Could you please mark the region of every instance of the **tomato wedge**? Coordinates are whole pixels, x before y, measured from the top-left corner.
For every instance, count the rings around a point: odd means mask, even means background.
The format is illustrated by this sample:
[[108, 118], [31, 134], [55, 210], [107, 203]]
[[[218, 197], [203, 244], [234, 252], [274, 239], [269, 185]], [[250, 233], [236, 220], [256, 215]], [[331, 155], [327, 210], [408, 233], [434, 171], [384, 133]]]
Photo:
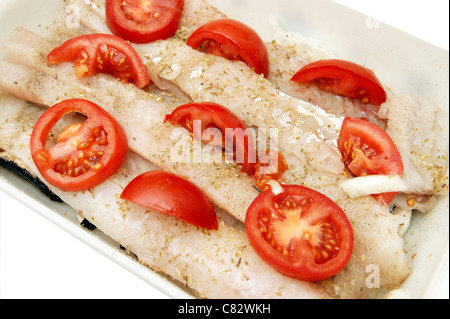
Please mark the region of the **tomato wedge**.
[[147, 43], [171, 37], [177, 31], [184, 4], [184, 0], [154, 0], [150, 1], [142, 0], [106, 0], [106, 22], [112, 33], [134, 43]]
[[[344, 163], [350, 172], [357, 176], [378, 175], [396, 175], [403, 176], [404, 172], [403, 162], [400, 154], [395, 144], [386, 132], [382, 129], [374, 124], [362, 119], [345, 118], [342, 127], [338, 144]], [[394, 199], [397, 194], [396, 192], [373, 195], [377, 200], [388, 205]]]
[[307, 65], [301, 69], [293, 76], [291, 80], [300, 84], [314, 83], [321, 89], [325, 91], [355, 99], [360, 98], [364, 104], [368, 103], [379, 106], [387, 100], [386, 93], [381, 83], [372, 71], [355, 63], [343, 60], [331, 59], [317, 61]]
[[270, 266], [282, 274], [305, 281], [314, 282], [324, 280], [333, 276], [346, 266], [352, 255], [354, 237], [352, 227], [345, 214], [340, 207], [324, 195], [306, 187], [295, 185], [283, 185], [284, 192], [275, 196], [270, 190], [261, 193], [250, 206], [247, 212], [245, 223], [245, 229], [250, 243], [260, 257]]
[[91, 34], [74, 38], [67, 41], [60, 46], [51, 51], [47, 56], [47, 61], [51, 64], [57, 64], [63, 62], [75, 62], [75, 71], [78, 78], [86, 76], [91, 76], [97, 73], [106, 73], [111, 74], [125, 82], [133, 83], [139, 88], [144, 88], [148, 86], [149, 80], [146, 69], [137, 53], [129, 43], [117, 36], [104, 34]]
[[255, 145], [252, 136], [247, 127], [237, 116], [224, 106], [214, 103], [204, 102], [202, 103], [191, 103], [178, 107], [171, 115], [166, 115], [165, 120], [173, 125], [181, 125], [193, 134], [194, 138], [206, 144], [214, 143], [211, 139], [205, 139], [203, 135], [204, 131], [209, 128], [215, 128], [219, 130], [222, 137], [221, 146], [229, 157], [242, 166], [242, 171], [251, 174], [253, 170], [256, 159]]
[[193, 48], [196, 49], [200, 47], [208, 53], [223, 57], [230, 60], [239, 60], [244, 62], [258, 74], [261, 74], [267, 77], [269, 68], [268, 54], [264, 42], [255, 31], [248, 26], [238, 21], [230, 19], [218, 19], [205, 24], [195, 31], [189, 38], [186, 43]]
[[124, 190], [121, 195], [122, 199], [147, 207], [163, 214], [170, 215], [196, 226], [211, 230], [218, 230], [218, 222], [214, 207], [204, 192], [195, 185], [175, 175], [160, 171], [152, 171], [143, 174], [135, 178]]
[[[36, 123], [31, 136], [30, 144], [31, 154], [34, 162], [44, 179], [52, 185], [66, 191], [82, 191], [90, 189], [100, 184], [110, 177], [121, 167], [128, 150], [127, 138], [124, 131], [118, 122], [100, 107], [90, 101], [79, 99], [71, 99], [59, 103], [46, 110]], [[80, 113], [87, 117], [86, 122], [71, 125], [59, 135], [58, 142], [50, 148], [46, 148], [48, 136], [55, 125], [63, 116], [71, 113]]]

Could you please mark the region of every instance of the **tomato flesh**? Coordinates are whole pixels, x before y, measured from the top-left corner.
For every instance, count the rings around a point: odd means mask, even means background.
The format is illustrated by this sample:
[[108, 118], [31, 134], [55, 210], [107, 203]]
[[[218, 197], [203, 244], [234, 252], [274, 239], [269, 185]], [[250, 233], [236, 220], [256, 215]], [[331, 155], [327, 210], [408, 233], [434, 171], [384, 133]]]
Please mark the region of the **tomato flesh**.
[[134, 43], [147, 43], [162, 39], [166, 39], [172, 36], [178, 28], [184, 4], [184, 0], [154, 0], [150, 1], [144, 0], [106, 0], [106, 17], [107, 25], [114, 34]]
[[214, 207], [204, 192], [195, 185], [175, 175], [169, 173], [158, 171], [151, 171], [134, 178], [121, 194], [122, 199], [139, 204], [163, 214], [170, 215], [198, 227], [200, 227], [211, 230], [218, 230], [218, 222]]
[[368, 103], [379, 106], [385, 102], [387, 98], [386, 93], [381, 83], [372, 71], [355, 63], [343, 60], [330, 59], [328, 60], [320, 60], [309, 64], [302, 68], [293, 76], [291, 80], [300, 84], [314, 83], [322, 90], [354, 99], [360, 99], [364, 103]]
[[[339, 140], [338, 145], [342, 155], [343, 162], [350, 172], [357, 176], [378, 175], [394, 175], [403, 176], [404, 170], [403, 162], [400, 153], [392, 140], [385, 131], [374, 124], [362, 119], [358, 119], [346, 118], [343, 123]], [[390, 193], [379, 194], [373, 195], [376, 199], [385, 204], [390, 204], [397, 194], [395, 191]]]
[[[91, 169], [96, 169], [101, 168], [102, 164], [100, 162], [105, 153], [107, 146], [107, 134], [101, 125], [92, 129], [87, 137], [87, 140], [83, 141], [76, 141], [73, 134], [70, 138], [66, 139], [58, 138], [61, 143], [69, 143], [77, 144], [77, 152], [70, 153], [60, 161], [57, 162], [54, 167], [54, 171], [63, 175], [73, 177], [77, 177], [85, 173]], [[63, 132], [64, 136], [69, 133]]]
[[272, 187], [267, 183], [272, 180], [279, 181], [282, 177], [283, 173], [289, 169], [288, 165], [284, 157], [281, 153], [269, 149], [267, 150], [258, 152], [258, 157], [254, 169], [253, 177], [255, 178], [255, 187], [259, 189], [262, 193], [263, 192], [270, 189]]
[[186, 43], [194, 49], [202, 48], [208, 53], [223, 57], [232, 60], [240, 60], [244, 62], [258, 74], [262, 74], [264, 77], [268, 77], [269, 65], [268, 54], [264, 43], [257, 33], [248, 26], [238, 21], [230, 19], [218, 19], [205, 24], [195, 31], [189, 38]]
[[[181, 125], [186, 129], [198, 140], [210, 145], [217, 146], [221, 146], [225, 151], [228, 157], [231, 156], [234, 161], [242, 166], [242, 171], [255, 178], [255, 186], [258, 190], [263, 191], [270, 189], [269, 181], [274, 180], [278, 181], [289, 167], [284, 157], [281, 153], [272, 150], [260, 151], [257, 155], [252, 135], [248, 131], [247, 127], [236, 115], [226, 108], [218, 104], [207, 102], [202, 103], [190, 103], [177, 108], [172, 114], [166, 115], [165, 120], [173, 125]], [[207, 137], [203, 134], [208, 128], [214, 128], [219, 130], [222, 138], [218, 144], [212, 136]], [[234, 133], [232, 138], [227, 137], [227, 129], [231, 129]], [[195, 125], [195, 121], [200, 121], [199, 125]]]
[[[97, 105], [89, 101], [80, 99], [73, 99], [64, 101], [53, 106], [43, 113], [33, 129], [30, 142], [30, 147], [33, 160], [44, 179], [52, 185], [66, 191], [82, 191], [90, 189], [102, 183], [116, 172], [121, 166], [127, 153], [128, 148], [127, 139], [124, 131], [118, 122]], [[87, 116], [86, 122], [73, 124], [58, 136], [58, 142], [50, 148], [46, 148], [47, 139], [53, 127], [63, 116], [72, 113], [79, 113]]]
[[301, 280], [313, 282], [324, 280], [333, 276], [346, 266], [351, 257], [353, 249], [353, 232], [352, 227], [345, 214], [339, 206], [322, 194], [308, 188], [296, 185], [283, 185], [283, 193], [275, 195], [270, 190], [262, 193], [258, 196], [248, 209], [245, 222], [245, 229], [251, 245], [262, 259], [269, 265], [281, 273]]
[[[242, 171], [251, 174], [253, 170], [256, 159], [256, 153], [252, 135], [249, 134], [247, 126], [233, 113], [222, 105], [207, 102], [201, 103], [191, 103], [178, 107], [171, 115], [166, 115], [165, 120], [173, 125], [181, 125], [189, 131], [198, 140], [206, 144], [212, 143], [212, 139], [205, 139], [203, 134], [207, 128], [215, 128], [219, 130], [222, 137], [220, 145], [225, 150], [226, 154], [242, 166]], [[227, 129], [234, 130], [232, 136], [228, 136]], [[200, 125], [196, 126], [194, 121], [199, 121]]]
[[128, 83], [133, 83], [138, 87], [142, 89], [148, 86], [149, 80], [146, 69], [139, 56], [131, 45], [124, 40], [116, 36], [104, 34], [91, 34], [74, 38], [67, 41], [60, 46], [51, 51], [47, 56], [48, 63], [57, 64], [63, 62], [75, 62], [75, 72], [78, 79], [87, 76], [91, 76], [98, 73], [107, 73]]

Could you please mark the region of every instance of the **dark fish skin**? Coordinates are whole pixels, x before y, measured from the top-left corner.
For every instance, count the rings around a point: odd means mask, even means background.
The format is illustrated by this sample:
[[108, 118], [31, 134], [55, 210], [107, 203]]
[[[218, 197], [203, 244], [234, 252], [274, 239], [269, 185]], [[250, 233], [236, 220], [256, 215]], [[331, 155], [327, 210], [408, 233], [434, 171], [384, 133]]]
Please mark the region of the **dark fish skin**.
[[31, 184], [39, 190], [43, 194], [53, 201], [61, 203], [64, 202], [56, 195], [38, 178], [32, 174], [15, 162], [5, 157], [0, 156], [0, 166], [1, 166], [15, 174]]

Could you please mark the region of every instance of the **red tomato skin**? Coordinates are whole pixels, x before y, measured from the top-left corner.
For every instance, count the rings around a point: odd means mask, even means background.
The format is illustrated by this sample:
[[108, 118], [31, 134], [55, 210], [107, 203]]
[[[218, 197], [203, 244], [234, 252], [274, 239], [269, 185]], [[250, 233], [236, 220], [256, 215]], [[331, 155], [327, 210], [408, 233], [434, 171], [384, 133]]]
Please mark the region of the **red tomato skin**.
[[267, 50], [263, 41], [257, 33], [248, 26], [238, 21], [230, 19], [218, 19], [205, 24], [195, 31], [185, 43], [195, 49], [201, 46], [206, 41], [211, 39], [216, 41], [221, 44], [226, 43], [234, 47], [235, 51], [239, 53], [242, 58], [257, 74], [261, 74], [265, 77], [268, 77], [269, 67], [269, 62]]
[[86, 53], [88, 57], [87, 66], [87, 76], [91, 76], [97, 73], [101, 72], [97, 66], [98, 61], [97, 58], [100, 46], [105, 44], [109, 47], [113, 48], [122, 53], [129, 59], [130, 65], [130, 72], [132, 75], [132, 81], [137, 87], [142, 89], [147, 87], [149, 83], [149, 79], [146, 68], [141, 59], [133, 47], [126, 41], [114, 35], [102, 34], [90, 34], [77, 37], [69, 40], [53, 50], [47, 55], [47, 61], [51, 64], [56, 64], [64, 62], [76, 62], [82, 59], [82, 52]]
[[[372, 148], [376, 150], [380, 155], [378, 160], [374, 164], [377, 171], [372, 173], [375, 175], [394, 175], [403, 176], [404, 172], [404, 167], [402, 158], [395, 144], [386, 132], [376, 125], [366, 120], [347, 117], [344, 119], [338, 144], [339, 149], [343, 155], [344, 164], [348, 167], [349, 163], [352, 161], [350, 153], [346, 159], [345, 154], [345, 145], [348, 140], [353, 137], [359, 138]], [[381, 204], [389, 205], [399, 193], [395, 192], [373, 195]], [[354, 171], [353, 171], [351, 172], [358, 176]]]
[[355, 63], [343, 60], [333, 59], [326, 59], [313, 62], [307, 65], [301, 69], [293, 76], [291, 80], [300, 84], [304, 84], [321, 78], [338, 79], [342, 82], [328, 88], [320, 87], [324, 90], [332, 93], [349, 97], [355, 99], [361, 97], [361, 90], [364, 89], [368, 103], [379, 106], [386, 102], [387, 97], [384, 89], [379, 80], [372, 71]]
[[214, 207], [205, 193], [195, 185], [173, 174], [160, 171], [152, 171], [143, 174], [135, 178], [124, 190], [121, 195], [122, 199], [133, 202], [166, 215], [170, 215], [198, 227], [201, 227], [210, 230], [218, 230], [218, 222]]
[[[64, 191], [83, 191], [88, 190], [102, 183], [119, 170], [126, 156], [128, 149], [128, 144], [126, 135], [122, 127], [116, 120], [100, 107], [90, 101], [79, 99], [72, 99], [61, 102], [46, 110], [37, 122], [32, 132], [30, 140], [30, 148], [32, 157], [35, 164], [41, 174], [48, 183]], [[86, 173], [77, 177], [73, 177], [61, 174], [55, 171], [52, 165], [47, 161], [42, 160], [42, 151], [45, 151], [45, 145], [49, 134], [52, 128], [63, 116], [73, 112], [77, 112], [87, 116], [91, 126], [101, 125], [107, 133], [109, 146], [100, 162], [103, 167], [99, 170], [90, 170]]]
[[[277, 271], [287, 276], [301, 280], [311, 282], [316, 282], [325, 280], [335, 275], [347, 265], [352, 255], [353, 250], [354, 236], [352, 227], [345, 214], [339, 206], [323, 194], [308, 188], [297, 185], [283, 185], [284, 193], [275, 196], [270, 189], [260, 194], [249, 207], [245, 221], [245, 230], [250, 243], [257, 253], [266, 263]], [[321, 211], [328, 211], [330, 220], [334, 225], [336, 231], [340, 237], [340, 245], [338, 255], [323, 264], [318, 264], [314, 262], [313, 257], [310, 251], [304, 249], [300, 249], [293, 258], [285, 255], [272, 247], [262, 236], [261, 232], [258, 227], [258, 215], [262, 209], [268, 209], [277, 214], [274, 203], [280, 196], [301, 195], [313, 198], [314, 208]], [[302, 248], [299, 243], [298, 247]]]
[[[193, 132], [196, 139], [201, 140], [201, 134], [208, 125], [212, 123], [216, 125], [220, 129], [222, 129], [225, 135], [225, 128], [237, 129], [241, 129], [244, 133], [248, 128], [242, 120], [224, 106], [215, 103], [207, 102], [203, 102], [201, 103], [190, 103], [180, 106], [171, 114], [165, 116], [165, 123], [168, 122], [174, 125], [179, 124], [183, 125], [183, 121], [186, 116], [190, 117], [194, 120], [201, 120], [201, 132]], [[244, 140], [244, 157], [242, 165], [242, 171], [248, 174], [252, 174], [256, 160], [256, 153], [253, 138], [247, 140], [238, 130], [236, 135], [239, 141]], [[193, 130], [188, 128], [191, 132]]]
[[159, 14], [157, 20], [153, 16], [149, 18], [150, 23], [137, 23], [127, 18], [126, 14], [121, 8], [122, 0], [106, 0], [106, 21], [111, 32], [120, 37], [131, 42], [138, 43], [148, 43], [169, 38], [177, 31], [184, 6], [184, 0], [155, 0], [151, 5], [152, 12]]

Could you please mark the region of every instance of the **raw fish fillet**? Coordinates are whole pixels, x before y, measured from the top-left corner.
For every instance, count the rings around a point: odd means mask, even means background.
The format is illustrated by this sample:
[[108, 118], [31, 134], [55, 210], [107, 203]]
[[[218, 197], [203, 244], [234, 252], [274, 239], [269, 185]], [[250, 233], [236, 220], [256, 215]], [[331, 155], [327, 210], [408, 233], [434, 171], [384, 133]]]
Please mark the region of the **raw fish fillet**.
[[[218, 231], [207, 231], [185, 223], [172, 217], [149, 211], [143, 207], [120, 199], [120, 195], [124, 187], [135, 177], [148, 171], [158, 168], [133, 152], [129, 152], [121, 169], [104, 183], [86, 192], [64, 192], [48, 184], [51, 190], [83, 217], [87, 219], [105, 233], [137, 256], [140, 262], [167, 275], [194, 290], [198, 297], [211, 298], [329, 298], [320, 286], [286, 277], [278, 273], [261, 261], [249, 244], [244, 233], [229, 225], [221, 217]], [[32, 161], [29, 146], [29, 138], [34, 125], [38, 118], [43, 113], [43, 108], [31, 105], [22, 100], [5, 95], [0, 90], [0, 147], [16, 158], [20, 159], [27, 168], [43, 180]]]
[[[78, 97], [88, 98], [101, 105], [117, 119], [125, 129], [129, 138], [130, 147], [150, 161], [161, 167], [191, 180], [206, 191], [215, 204], [242, 220], [249, 205], [257, 194], [248, 178], [230, 165], [178, 165], [170, 162], [170, 148], [172, 144], [169, 138], [174, 127], [161, 125], [165, 113], [177, 105], [171, 106], [158, 96], [139, 90], [132, 85], [126, 85], [108, 76], [102, 75], [79, 81], [75, 77], [71, 63], [49, 67], [44, 58], [51, 48], [47, 42], [20, 28], [5, 46], [5, 56], [10, 62], [0, 62], [0, 85], [10, 93], [33, 102], [49, 106], [63, 99]], [[347, 196], [337, 185], [345, 176], [321, 172], [310, 167], [304, 172], [299, 166], [290, 168], [287, 178], [293, 183], [305, 185], [323, 192], [339, 204], [347, 214], [355, 232], [355, 247], [353, 257], [346, 269], [333, 278], [319, 284], [332, 296], [347, 297], [365, 297], [371, 290], [366, 286], [367, 266], [376, 265], [380, 270], [381, 288], [397, 287], [409, 274], [411, 269], [408, 261], [402, 249], [403, 241], [398, 232], [402, 222], [390, 213], [388, 208], [380, 206], [371, 196], [350, 201]], [[29, 42], [42, 44], [40, 53], [31, 53], [34, 49], [25, 44]], [[211, 184], [211, 175], [206, 172], [215, 170], [216, 176]], [[298, 160], [298, 157], [287, 157], [291, 161]], [[14, 39], [18, 39], [23, 39], [14, 44]], [[13, 54], [16, 47], [21, 49]]]
[[[339, 130], [339, 118], [345, 116], [367, 119], [385, 129], [389, 127], [388, 132], [398, 146], [405, 163], [405, 179], [409, 186], [405, 194], [416, 199], [417, 204], [410, 208], [428, 211], [433, 207], [435, 199], [429, 195], [448, 195], [448, 116], [435, 105], [427, 101], [414, 102], [408, 106], [408, 114], [413, 116], [404, 116], [404, 99], [417, 100], [413, 97], [398, 96], [389, 91], [388, 101], [381, 107], [363, 104], [359, 101], [337, 96], [320, 90], [315, 87], [300, 86], [290, 81], [293, 74], [304, 65], [316, 59], [313, 54], [302, 53], [297, 47], [284, 42], [278, 43], [274, 41], [266, 44], [270, 58], [270, 73], [268, 79], [272, 85], [263, 84], [266, 92], [278, 90], [297, 99], [275, 98], [259, 95], [259, 88], [263, 82], [244, 70], [244, 64], [237, 72], [245, 75], [236, 75], [236, 66], [241, 62], [225, 63], [219, 59], [195, 52], [190, 52], [189, 48], [173, 40], [147, 45], [137, 45], [149, 69], [152, 80], [161, 88], [169, 90], [178, 96], [186, 95], [194, 100], [207, 100], [224, 103], [244, 119], [248, 125], [281, 127], [279, 144], [281, 148], [303, 160], [303, 148], [318, 148], [320, 161], [315, 162], [307, 159], [309, 165], [315, 166], [317, 162], [325, 163], [323, 166], [336, 173], [342, 168], [336, 156], [330, 148], [318, 142], [306, 146], [297, 140], [305, 140], [304, 134], [299, 127], [304, 126], [296, 111], [303, 107], [307, 109], [310, 102], [312, 104], [319, 122], [327, 117], [332, 120]], [[184, 14], [190, 17], [181, 22], [180, 29], [184, 30], [184, 36], [174, 36], [178, 40], [185, 40], [190, 33], [199, 26], [191, 21], [205, 21], [223, 17], [218, 10], [203, 0], [187, 0]], [[78, 0], [71, 0], [81, 8], [81, 19], [86, 32], [109, 32], [99, 12], [103, 12], [104, 0], [96, 0], [98, 11], [91, 9]], [[430, 114], [429, 120], [425, 123], [415, 116], [421, 113], [422, 105]], [[414, 127], [416, 132], [420, 132], [419, 140], [405, 139], [404, 135], [418, 137], [418, 134], [407, 135], [407, 127]], [[271, 113], [267, 113], [264, 102], [269, 103], [276, 99], [278, 106], [271, 109]], [[432, 149], [433, 154], [427, 152], [409, 151], [422, 146], [425, 140], [427, 149]], [[408, 197], [400, 196], [396, 204], [405, 208]], [[332, 142], [334, 133], [327, 132], [324, 137]], [[404, 129], [393, 129], [398, 123], [400, 118]], [[320, 130], [312, 123], [308, 131]], [[240, 90], [244, 90], [249, 98], [243, 99]], [[301, 106], [295, 105], [299, 100], [307, 101]], [[320, 109], [330, 113], [322, 117]], [[217, 84], [221, 82], [225, 83], [225, 88]], [[238, 101], [234, 103], [233, 98], [236, 94]], [[326, 119], [322, 126], [328, 126]], [[166, 50], [172, 54], [163, 54]], [[240, 83], [232, 83], [237, 79]], [[227, 74], [220, 72], [225, 69]]]

